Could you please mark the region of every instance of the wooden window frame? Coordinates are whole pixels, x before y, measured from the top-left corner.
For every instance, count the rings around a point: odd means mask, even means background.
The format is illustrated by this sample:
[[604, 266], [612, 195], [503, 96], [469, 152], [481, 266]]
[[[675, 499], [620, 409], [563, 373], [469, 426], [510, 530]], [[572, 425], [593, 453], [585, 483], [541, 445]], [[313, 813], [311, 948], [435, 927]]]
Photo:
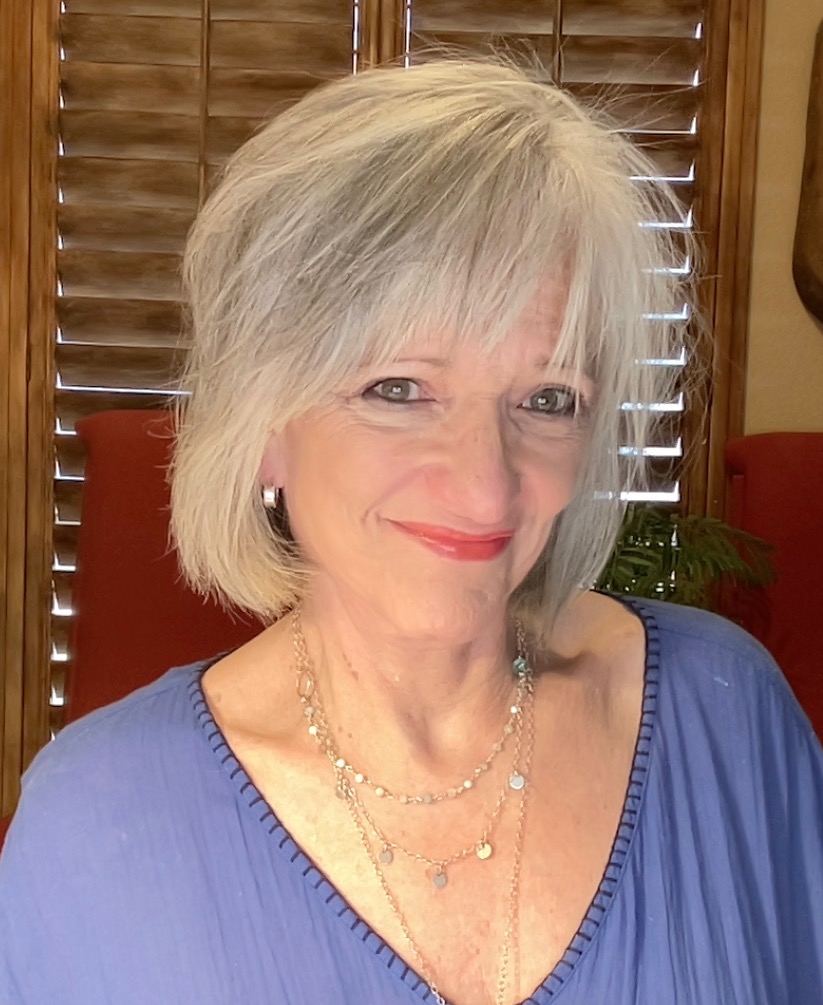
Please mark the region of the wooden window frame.
[[54, 42], [59, 6], [56, 0], [0, 1], [0, 256], [0, 416], [0, 477], [3, 487], [0, 509], [0, 813], [9, 812], [16, 803], [21, 772], [48, 737], [49, 621], [52, 542], [53, 322], [52, 293], [55, 288], [55, 217], [53, 206], [56, 164], [55, 140], [57, 57]]
[[723, 450], [728, 439], [741, 435], [744, 431], [749, 303], [762, 54], [764, 31], [765, 0], [709, 0], [710, 16], [722, 15], [724, 32], [715, 35], [715, 45], [709, 53], [708, 85], [710, 92], [706, 104], [711, 120], [704, 125], [707, 156], [715, 159], [714, 184], [699, 207], [701, 224], [714, 239], [705, 246], [701, 303], [710, 337], [702, 348], [702, 372], [706, 380], [706, 408], [693, 409], [687, 421], [686, 439], [694, 446], [683, 503], [686, 512], [722, 517], [728, 516], [727, 487]]
[[[49, 621], [52, 558], [54, 385], [53, 350], [56, 228], [53, 195], [56, 183], [57, 51], [58, 0], [0, 0], [0, 289], [0, 441], [0, 659], [0, 815], [10, 812], [16, 803], [21, 772], [48, 737]], [[684, 503], [689, 512], [725, 513], [724, 443], [743, 429], [750, 262], [764, 0], [710, 0], [710, 16], [723, 22], [709, 55], [708, 120], [704, 126], [709, 158], [714, 158], [716, 184], [701, 197], [701, 225], [714, 237], [706, 250], [702, 301], [712, 340], [703, 349], [704, 369], [708, 376], [708, 421], [702, 428], [693, 412], [687, 430], [694, 445]], [[381, 62], [394, 47], [401, 5], [392, 0], [364, 0], [377, 30], [370, 35], [364, 55], [369, 63]]]

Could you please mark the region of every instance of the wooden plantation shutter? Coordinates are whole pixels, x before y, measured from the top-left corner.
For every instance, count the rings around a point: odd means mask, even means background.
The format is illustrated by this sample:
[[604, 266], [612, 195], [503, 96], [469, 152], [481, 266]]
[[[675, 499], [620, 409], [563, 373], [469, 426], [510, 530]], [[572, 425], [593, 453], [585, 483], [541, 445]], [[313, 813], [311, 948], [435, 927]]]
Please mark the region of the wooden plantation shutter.
[[58, 175], [58, 268], [56, 356], [55, 509], [52, 621], [52, 685], [53, 727], [59, 726], [65, 668], [70, 659], [71, 587], [82, 490], [82, 456], [74, 430], [77, 418], [107, 408], [157, 407], [171, 397], [181, 324], [178, 275], [180, 254], [188, 229], [218, 167], [259, 125], [322, 81], [351, 72], [358, 55], [359, 3], [345, 0], [64, 0], [60, 20], [60, 97]]
[[[708, 41], [713, 25], [706, 22], [708, 4], [702, 0], [528, 0], [495, 0], [481, 3], [470, 0], [405, 0], [400, 18], [407, 59], [424, 58], [428, 46], [442, 44], [487, 52], [496, 50], [538, 61], [549, 78], [588, 104], [606, 99], [623, 132], [648, 152], [657, 166], [656, 174], [669, 180], [684, 204], [689, 221], [697, 216], [701, 182], [705, 181], [702, 167], [701, 132]], [[673, 502], [679, 500], [678, 461], [682, 454], [683, 397], [679, 395], [669, 402], [644, 403], [671, 418], [660, 430], [659, 439], [645, 452], [651, 456], [652, 492], [631, 494], [629, 498]], [[669, 360], [649, 361], [649, 365], [668, 366], [680, 371], [686, 363], [685, 354], [675, 351]], [[660, 262], [660, 267], [689, 271], [693, 265], [682, 254], [675, 262]], [[675, 221], [649, 221], [649, 225], [676, 225]], [[623, 445], [625, 451], [636, 449], [630, 444]], [[685, 329], [689, 317], [680, 320]]]
[[[71, 616], [71, 581], [82, 488], [82, 458], [73, 428], [78, 417], [106, 407], [154, 407], [169, 398], [180, 329], [177, 276], [180, 250], [194, 215], [219, 165], [263, 121], [298, 98], [319, 81], [351, 71], [358, 58], [366, 5], [346, 0], [65, 0], [61, 17], [61, 77], [56, 425], [55, 543], [52, 618], [53, 702], [60, 706]], [[396, 19], [395, 54], [413, 59], [427, 42], [534, 53], [554, 79], [585, 100], [608, 92], [629, 136], [647, 147], [689, 207], [697, 202], [700, 173], [701, 82], [709, 29], [702, 2], [655, 0], [388, 0], [383, 3], [384, 23]], [[676, 498], [671, 460], [680, 453], [679, 401], [655, 404], [672, 410], [673, 422], [655, 447], [659, 498]], [[688, 268], [681, 260], [666, 266]]]

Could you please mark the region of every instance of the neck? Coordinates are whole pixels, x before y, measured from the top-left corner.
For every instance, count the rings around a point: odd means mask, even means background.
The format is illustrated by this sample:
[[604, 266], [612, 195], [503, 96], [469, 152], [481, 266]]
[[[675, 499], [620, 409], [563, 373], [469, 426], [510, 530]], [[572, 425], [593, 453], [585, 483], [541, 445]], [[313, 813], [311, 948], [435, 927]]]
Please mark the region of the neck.
[[323, 609], [309, 599], [300, 614], [309, 656], [335, 741], [351, 760], [360, 760], [367, 770], [394, 775], [407, 781], [412, 770], [424, 786], [468, 766], [484, 756], [506, 722], [514, 689], [511, 663], [516, 647], [503, 611], [496, 624], [486, 623], [482, 633], [468, 641], [450, 635], [410, 639], [386, 626], [380, 626], [342, 611]]

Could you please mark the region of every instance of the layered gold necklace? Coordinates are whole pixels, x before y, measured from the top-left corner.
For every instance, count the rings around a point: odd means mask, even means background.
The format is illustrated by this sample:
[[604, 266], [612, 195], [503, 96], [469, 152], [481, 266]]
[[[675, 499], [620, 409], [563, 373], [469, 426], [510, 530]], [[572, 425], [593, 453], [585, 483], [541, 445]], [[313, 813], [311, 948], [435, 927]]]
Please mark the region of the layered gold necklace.
[[[410, 928], [404, 912], [388, 880], [388, 873], [398, 853], [424, 866], [434, 889], [441, 890], [448, 885], [450, 867], [473, 856], [480, 861], [487, 861], [495, 852], [494, 833], [509, 797], [519, 798], [505, 920], [497, 978], [495, 1005], [504, 1005], [513, 963], [517, 965], [519, 933], [518, 918], [520, 878], [530, 771], [534, 746], [533, 673], [527, 659], [524, 632], [520, 623], [516, 623], [517, 655], [511, 664], [516, 690], [502, 736], [494, 744], [488, 756], [468, 774], [454, 784], [439, 792], [401, 793], [372, 779], [367, 773], [356, 769], [338, 750], [327, 718], [303, 631], [299, 607], [292, 612], [292, 629], [298, 694], [309, 733], [331, 763], [337, 796], [344, 800], [379, 887], [436, 1002], [447, 1005], [438, 990], [435, 976]], [[476, 782], [487, 773], [510, 739], [514, 741], [512, 768], [477, 839], [446, 856], [431, 857], [390, 837], [378, 823], [363, 801], [360, 791], [369, 790], [378, 800], [391, 800], [403, 805], [435, 805], [446, 800], [457, 799], [474, 788]]]

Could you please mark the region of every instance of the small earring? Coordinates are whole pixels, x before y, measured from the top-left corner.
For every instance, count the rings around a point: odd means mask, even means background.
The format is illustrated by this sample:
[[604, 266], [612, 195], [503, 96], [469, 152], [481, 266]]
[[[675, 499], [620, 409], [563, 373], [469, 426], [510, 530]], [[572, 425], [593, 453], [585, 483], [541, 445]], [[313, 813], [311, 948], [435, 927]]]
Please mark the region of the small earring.
[[277, 509], [279, 501], [280, 489], [274, 486], [263, 486], [262, 493], [263, 504], [266, 509], [273, 510]]

